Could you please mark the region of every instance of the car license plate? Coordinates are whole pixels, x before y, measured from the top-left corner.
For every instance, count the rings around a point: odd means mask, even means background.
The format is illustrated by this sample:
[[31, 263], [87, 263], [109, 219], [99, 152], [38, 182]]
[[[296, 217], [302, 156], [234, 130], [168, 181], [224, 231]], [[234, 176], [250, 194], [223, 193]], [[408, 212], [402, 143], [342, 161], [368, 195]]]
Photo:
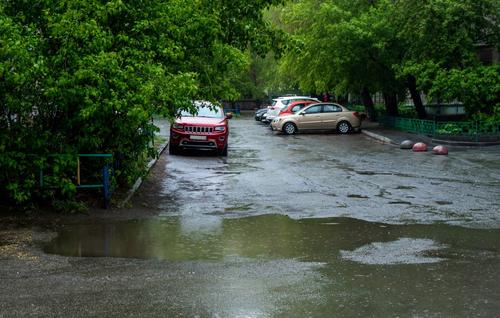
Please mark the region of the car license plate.
[[192, 140], [207, 140], [207, 138], [208, 137], [204, 136], [191, 135], [190, 138]]

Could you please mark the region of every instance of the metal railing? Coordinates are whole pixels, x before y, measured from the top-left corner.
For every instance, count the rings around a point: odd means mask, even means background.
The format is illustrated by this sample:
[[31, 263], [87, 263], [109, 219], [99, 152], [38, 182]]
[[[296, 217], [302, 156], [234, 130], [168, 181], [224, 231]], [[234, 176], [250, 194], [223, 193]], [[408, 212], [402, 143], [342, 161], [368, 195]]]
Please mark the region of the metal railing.
[[442, 121], [426, 120], [410, 118], [383, 116], [379, 116], [379, 122], [385, 126], [400, 130], [429, 136], [434, 138], [443, 137], [462, 137], [469, 140], [478, 141], [484, 138], [492, 139], [496, 139], [500, 138], [500, 121], [494, 122], [466, 121], [460, 122]]
[[[111, 197], [113, 192], [113, 188], [111, 182], [111, 178], [114, 174], [114, 170], [112, 162], [113, 156], [112, 154], [76, 154], [76, 161], [77, 166], [76, 173], [76, 189], [102, 189], [103, 193], [104, 205], [105, 209], [109, 207]], [[96, 183], [83, 184], [81, 174], [81, 158], [102, 158], [106, 159], [100, 172], [102, 182]], [[41, 165], [39, 169], [39, 184], [40, 188], [54, 188], [50, 184], [46, 184], [45, 177], [44, 166], [46, 166], [47, 158], [51, 158], [63, 156], [65, 157], [69, 156], [73, 157], [75, 155], [55, 154], [45, 156], [41, 161]]]

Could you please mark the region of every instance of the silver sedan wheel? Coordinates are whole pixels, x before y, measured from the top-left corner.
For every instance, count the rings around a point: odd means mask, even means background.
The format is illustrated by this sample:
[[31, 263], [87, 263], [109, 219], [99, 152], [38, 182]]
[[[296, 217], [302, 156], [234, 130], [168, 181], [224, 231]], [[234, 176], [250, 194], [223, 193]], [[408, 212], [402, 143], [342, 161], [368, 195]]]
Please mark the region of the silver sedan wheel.
[[283, 131], [287, 134], [290, 135], [295, 133], [296, 132], [296, 128], [294, 124], [290, 123], [285, 123], [283, 127]]
[[351, 129], [351, 127], [349, 123], [345, 121], [343, 121], [339, 123], [337, 128], [340, 133], [343, 134], [347, 134]]

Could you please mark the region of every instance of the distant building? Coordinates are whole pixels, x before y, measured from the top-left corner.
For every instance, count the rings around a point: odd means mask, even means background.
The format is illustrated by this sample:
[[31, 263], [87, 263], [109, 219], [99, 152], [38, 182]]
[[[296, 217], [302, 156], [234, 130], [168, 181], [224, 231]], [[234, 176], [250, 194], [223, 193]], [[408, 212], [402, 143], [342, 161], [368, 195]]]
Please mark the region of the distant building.
[[500, 63], [500, 55], [498, 51], [494, 46], [487, 44], [480, 44], [476, 45], [476, 54], [478, 58], [483, 64], [488, 65], [499, 63]]

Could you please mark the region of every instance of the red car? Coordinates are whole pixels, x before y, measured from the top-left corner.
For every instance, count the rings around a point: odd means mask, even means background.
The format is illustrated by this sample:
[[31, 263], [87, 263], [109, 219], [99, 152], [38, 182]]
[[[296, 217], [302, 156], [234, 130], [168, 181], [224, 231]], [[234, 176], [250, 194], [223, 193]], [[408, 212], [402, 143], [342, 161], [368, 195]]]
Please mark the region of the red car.
[[309, 105], [317, 103], [317, 101], [311, 100], [304, 100], [300, 101], [296, 101], [291, 103], [285, 108], [281, 110], [278, 116], [282, 116], [289, 115], [293, 114], [305, 107]]
[[193, 114], [185, 111], [181, 112], [180, 117], [175, 120], [171, 125], [170, 130], [169, 153], [174, 155], [179, 153], [183, 149], [217, 150], [218, 155], [227, 156], [229, 128], [228, 121], [232, 116], [230, 113], [225, 114], [221, 106], [215, 106], [207, 102], [195, 102], [194, 104], [197, 109], [197, 113]]

